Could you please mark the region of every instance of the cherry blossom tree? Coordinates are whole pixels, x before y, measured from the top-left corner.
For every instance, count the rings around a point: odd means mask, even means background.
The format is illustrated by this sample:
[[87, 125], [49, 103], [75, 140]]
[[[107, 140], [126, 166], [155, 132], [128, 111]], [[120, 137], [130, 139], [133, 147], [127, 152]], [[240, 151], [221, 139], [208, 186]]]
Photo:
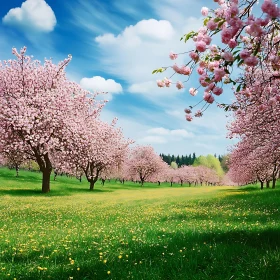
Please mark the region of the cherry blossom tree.
[[103, 122], [99, 119], [90, 111], [79, 111], [79, 116], [71, 121], [71, 125], [66, 128], [67, 139], [64, 144], [65, 148], [58, 153], [59, 159], [57, 167], [62, 170], [64, 169], [76, 171], [78, 169], [83, 171], [90, 185], [90, 190], [93, 190], [97, 180], [106, 174], [110, 173], [110, 170], [114, 169], [121, 164], [124, 160], [128, 151], [128, 147], [133, 141], [124, 138], [121, 130], [115, 127], [116, 123], [116, 119], [110, 124]]
[[166, 168], [166, 163], [164, 163], [160, 156], [155, 153], [154, 149], [150, 146], [136, 146], [135, 148], [131, 149], [128, 160], [127, 164], [128, 172], [132, 176], [137, 176], [137, 179], [141, 182], [141, 186], [143, 186], [144, 182], [148, 180], [151, 180], [153, 176], [157, 173], [161, 173], [159, 172], [163, 169]]

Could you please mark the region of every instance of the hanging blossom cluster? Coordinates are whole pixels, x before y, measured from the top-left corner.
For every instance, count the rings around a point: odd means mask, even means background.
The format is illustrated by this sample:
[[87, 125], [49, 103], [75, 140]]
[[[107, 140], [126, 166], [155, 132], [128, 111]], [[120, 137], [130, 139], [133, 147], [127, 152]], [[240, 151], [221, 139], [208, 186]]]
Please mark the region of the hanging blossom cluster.
[[[205, 18], [202, 27], [196, 32], [193, 31], [183, 36], [185, 42], [192, 39], [195, 47], [192, 51], [188, 52], [189, 60], [185, 65], [179, 66], [175, 63], [174, 65], [168, 67], [164, 67], [154, 70], [153, 73], [160, 73], [170, 68], [175, 70], [171, 77], [175, 74], [188, 76], [186, 80], [174, 82], [169, 78], [165, 78], [157, 81], [158, 87], [169, 87], [174, 83], [178, 89], [182, 89], [192, 73], [197, 73], [199, 84], [197, 88], [191, 87], [189, 92], [192, 96], [196, 95], [201, 88], [203, 88], [203, 100], [194, 106], [190, 106], [190, 110], [202, 102], [204, 104], [198, 112], [194, 112], [194, 116], [200, 117], [210, 104], [214, 103], [217, 96], [223, 94], [223, 84], [232, 84], [235, 91], [246, 90], [247, 85], [243, 76], [247, 73], [253, 75], [258, 69], [262, 69], [264, 65], [269, 66], [271, 70], [263, 82], [280, 78], [280, 55], [279, 48], [280, 38], [279, 34], [280, 26], [279, 20], [280, 16], [280, 8], [271, 0], [265, 0], [259, 5], [258, 0], [214, 0], [219, 6], [214, 10], [203, 7], [200, 11]], [[217, 105], [227, 110], [237, 108], [232, 104], [219, 104], [217, 101]], [[220, 35], [221, 46], [212, 44], [212, 37]], [[171, 60], [176, 60], [180, 54], [171, 52], [169, 56]], [[237, 67], [241, 68], [241, 75], [238, 77], [234, 77], [234, 71]], [[186, 118], [189, 122], [193, 119], [188, 109]]]

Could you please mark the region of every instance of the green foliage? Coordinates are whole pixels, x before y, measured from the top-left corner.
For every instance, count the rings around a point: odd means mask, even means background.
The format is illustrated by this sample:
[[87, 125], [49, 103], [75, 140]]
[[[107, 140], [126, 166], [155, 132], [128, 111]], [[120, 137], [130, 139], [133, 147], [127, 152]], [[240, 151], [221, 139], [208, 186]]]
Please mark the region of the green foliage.
[[123, 185], [112, 180], [103, 187], [98, 183], [94, 192], [85, 190], [86, 182], [79, 183], [75, 178], [58, 177], [50, 194], [44, 195], [40, 193], [40, 173], [21, 171], [21, 177], [16, 179], [12, 170], [0, 169], [0, 209], [1, 213], [0, 226], [0, 279], [34, 280], [41, 279], [138, 279], [157, 280], [166, 279], [187, 280], [261, 279], [270, 280], [279, 278], [280, 216], [280, 189], [260, 191], [258, 185], [243, 188], [233, 187], [166, 187], [159, 188], [156, 184], [147, 184], [144, 189], [137, 184], [127, 182]]
[[161, 67], [163, 68], [156, 69], [152, 71], [152, 74], [161, 73], [165, 71], [167, 69], [165, 67]]
[[172, 167], [170, 168], [177, 169], [178, 167], [178, 166], [176, 162], [174, 161], [172, 161], [170, 165]]
[[198, 34], [198, 32], [196, 32], [192, 31], [188, 33], [183, 35], [184, 36], [180, 38], [182, 39], [179, 39], [182, 41], [183, 39], [185, 43], [191, 38], [192, 38]]
[[192, 165], [194, 162], [196, 158], [196, 156], [194, 152], [191, 156], [191, 154], [187, 155], [183, 156], [185, 155], [175, 157], [175, 155], [170, 156], [172, 155], [168, 154], [169, 155], [161, 154], [160, 153], [161, 158], [168, 164], [171, 165], [171, 162], [174, 161], [177, 163], [178, 167], [180, 167], [184, 165]]
[[214, 156], [209, 154], [210, 155], [204, 156], [200, 156], [197, 158], [196, 159], [193, 165], [196, 166], [201, 166], [199, 165], [205, 166], [214, 170], [215, 170], [218, 176], [221, 177], [224, 175], [224, 172], [221, 166], [219, 159]]

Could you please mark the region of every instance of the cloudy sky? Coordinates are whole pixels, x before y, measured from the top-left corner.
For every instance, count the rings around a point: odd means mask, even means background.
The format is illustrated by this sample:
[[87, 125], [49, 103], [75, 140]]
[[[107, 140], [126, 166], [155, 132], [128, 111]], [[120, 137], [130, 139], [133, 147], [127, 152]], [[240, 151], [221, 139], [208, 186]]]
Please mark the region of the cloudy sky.
[[[134, 139], [136, 143], [152, 145], [158, 153], [183, 154], [195, 153], [199, 155], [214, 154], [224, 154], [232, 143], [226, 136], [226, 124], [229, 119], [223, 111], [214, 105], [207, 110], [202, 118], [195, 118], [192, 123], [185, 121], [184, 107], [198, 103], [202, 98], [202, 91], [195, 97], [190, 96], [187, 89], [197, 85], [194, 76], [185, 84], [185, 88], [179, 91], [174, 87], [161, 89], [157, 87], [156, 80], [171, 76], [173, 71], [155, 75], [151, 74], [153, 70], [162, 66], [170, 66], [174, 63], [169, 58], [169, 51], [179, 53], [189, 51], [193, 47], [190, 41], [186, 44], [180, 41], [181, 36], [189, 31], [198, 29], [201, 24], [201, 7], [209, 5], [210, 0], [128, 0], [69, 0], [65, 1], [51, 0], [11, 0], [1, 1], [0, 48], [0, 60], [12, 58], [11, 48], [15, 47], [19, 49], [23, 46], [27, 46], [28, 53], [40, 60], [51, 57], [55, 63], [62, 60], [70, 54], [74, 57], [66, 70], [68, 77], [87, 89], [93, 91], [105, 91], [109, 93], [103, 98], [110, 100], [101, 115], [104, 120], [109, 121], [116, 117], [126, 136]], [[230, 90], [218, 98], [217, 102], [229, 102], [233, 98]], [[180, 56], [177, 63], [182, 64], [188, 57]], [[176, 82], [180, 77], [173, 76], [172, 80]]]

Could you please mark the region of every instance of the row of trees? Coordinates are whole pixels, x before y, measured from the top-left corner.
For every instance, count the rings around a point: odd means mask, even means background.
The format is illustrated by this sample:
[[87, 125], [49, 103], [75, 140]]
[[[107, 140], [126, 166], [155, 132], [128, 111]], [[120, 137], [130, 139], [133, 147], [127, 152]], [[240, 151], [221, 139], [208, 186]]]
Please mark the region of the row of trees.
[[[159, 183], [164, 182], [170, 182], [171, 187], [175, 183], [181, 184], [185, 183], [198, 185], [203, 183], [212, 185], [223, 184], [223, 171], [219, 174], [214, 166], [205, 161], [201, 164], [197, 162], [197, 166], [184, 166], [178, 167], [173, 165], [169, 166], [166, 162], [164, 162], [160, 156], [155, 153], [152, 147], [148, 146], [137, 146], [130, 151], [127, 161], [124, 161], [122, 168], [118, 170], [119, 174], [113, 174], [112, 177], [118, 178], [122, 181], [128, 180], [135, 181], [139, 181], [143, 185], [146, 181]], [[208, 156], [209, 159], [212, 156]]]
[[211, 184], [216, 184], [220, 182], [222, 174], [212, 165], [203, 163], [201, 158], [196, 158], [194, 153], [191, 159], [198, 167], [182, 166], [175, 170], [163, 161], [163, 155], [157, 155], [151, 147], [141, 146], [129, 148], [133, 141], [124, 138], [121, 130], [116, 127], [116, 119], [109, 124], [100, 120], [99, 115], [106, 102], [96, 101], [96, 95], [84, 90], [77, 84], [68, 80], [65, 74], [65, 68], [69, 64], [71, 56], [56, 65], [50, 60], [45, 60], [44, 64], [26, 55], [26, 47], [19, 51], [12, 49], [16, 59], [1, 62], [0, 67], [0, 145], [1, 162], [15, 167], [17, 171], [20, 165], [36, 162], [42, 174], [42, 193], [50, 192], [50, 177], [53, 170], [57, 173], [64, 173], [74, 175], [80, 178], [84, 173], [92, 191], [97, 180], [115, 177], [121, 180], [129, 180], [140, 181], [142, 185], [147, 181], [156, 182], [168, 181], [172, 184], [174, 182], [185, 182], [198, 184], [204, 182]]
[[[247, 88], [235, 94], [239, 108], [234, 114], [235, 119], [229, 127], [231, 137], [239, 137], [240, 141], [232, 150], [230, 158], [230, 176], [235, 181], [243, 184], [259, 180], [263, 189], [265, 181], [268, 187], [271, 180], [272, 182], [272, 188], [275, 188], [276, 179], [279, 177], [280, 165], [280, 140], [279, 136], [280, 130], [280, 104], [276, 99], [280, 100], [279, 89], [280, 84], [279, 80], [268, 80], [264, 84], [263, 78], [266, 74], [259, 69], [254, 79], [251, 75], [246, 75]], [[272, 65], [266, 65], [266, 69], [271, 69]]]
[[185, 155], [179, 156], [178, 154], [177, 156], [168, 154], [168, 155], [162, 153], [161, 155], [160, 153], [161, 158], [168, 164], [171, 165], [172, 162], [176, 162], [176, 163], [179, 167], [183, 165], [192, 165], [194, 162], [196, 158], [196, 154], [195, 153], [187, 155], [183, 156]]
[[218, 169], [221, 168], [226, 173], [228, 170], [228, 160], [229, 156], [227, 155], [220, 156], [220, 154], [217, 158], [216, 154], [212, 155], [209, 155], [205, 157], [203, 156], [196, 157], [195, 153], [184, 156], [176, 156], [168, 154], [169, 155], [161, 154], [160, 155], [164, 162], [171, 166], [175, 164], [178, 168], [179, 167], [186, 165], [195, 165], [193, 166], [202, 165], [207, 166], [211, 168], [214, 166], [216, 166], [215, 170], [218, 171], [219, 174], [224, 173], [220, 170], [219, 172]]
[[110, 124], [102, 122], [99, 118], [99, 114], [106, 102], [96, 101], [96, 95], [84, 90], [77, 84], [68, 80], [65, 74], [65, 68], [71, 60], [71, 56], [56, 65], [46, 58], [43, 64], [39, 60], [34, 60], [26, 54], [26, 48], [22, 48], [19, 53], [16, 49], [12, 50], [16, 58], [12, 60], [2, 61], [0, 66], [0, 151], [3, 159], [14, 161], [16, 166], [27, 160], [32, 160], [36, 161], [42, 173], [42, 193], [50, 192], [50, 176], [53, 169], [69, 173], [83, 172], [90, 184], [91, 190], [101, 173], [122, 163], [127, 153], [128, 148], [132, 141], [124, 138], [120, 129], [115, 128], [116, 119]]

